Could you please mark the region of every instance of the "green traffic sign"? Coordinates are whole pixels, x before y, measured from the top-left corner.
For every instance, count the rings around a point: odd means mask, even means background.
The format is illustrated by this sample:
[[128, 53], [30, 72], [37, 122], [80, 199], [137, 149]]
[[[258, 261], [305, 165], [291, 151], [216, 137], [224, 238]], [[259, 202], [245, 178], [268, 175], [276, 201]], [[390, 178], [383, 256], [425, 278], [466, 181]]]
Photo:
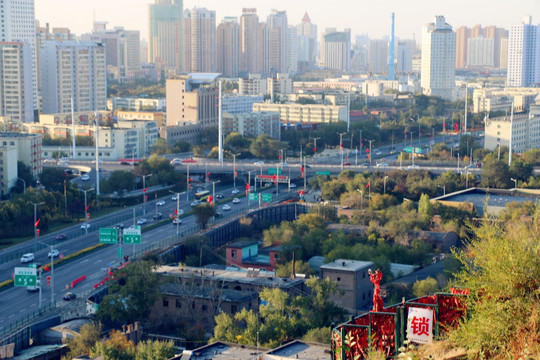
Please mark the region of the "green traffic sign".
[[36, 269], [37, 268], [37, 264], [33, 263], [29, 264], [29, 267], [32, 268]]
[[316, 175], [329, 175], [327, 176], [331, 175], [331, 172], [329, 171], [318, 171], [317, 170]]
[[249, 193], [249, 200], [252, 201], [257, 201], [258, 199], [258, 194], [256, 193]]
[[36, 286], [37, 282], [37, 273], [35, 268], [23, 268], [19, 267], [15, 268], [14, 275], [14, 286]]
[[279, 169], [273, 168], [269, 168], [268, 171], [268, 175], [276, 175], [276, 174], [280, 175], [282, 174], [282, 170], [280, 167]]
[[[414, 147], [414, 152], [418, 154], [421, 154], [422, 153], [422, 149], [419, 147]], [[406, 147], [405, 149], [406, 153], [412, 153], [413, 151], [413, 147]]]
[[133, 228], [124, 229], [123, 234], [123, 242], [126, 244], [140, 244], [141, 242], [141, 230], [140, 226], [137, 226]]
[[262, 201], [267, 202], [271, 202], [272, 200], [272, 194], [262, 194]]
[[99, 231], [99, 241], [100, 243], [111, 244], [117, 243], [117, 239], [118, 235], [117, 230], [116, 228], [100, 228]]
[[118, 257], [121, 258], [123, 257], [123, 250], [120, 246], [118, 249]]

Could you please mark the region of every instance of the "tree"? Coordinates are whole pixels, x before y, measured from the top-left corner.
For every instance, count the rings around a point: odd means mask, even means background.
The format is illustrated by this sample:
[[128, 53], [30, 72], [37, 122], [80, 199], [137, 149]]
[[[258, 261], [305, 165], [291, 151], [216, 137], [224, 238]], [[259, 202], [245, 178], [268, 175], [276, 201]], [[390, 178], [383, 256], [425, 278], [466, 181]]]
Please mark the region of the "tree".
[[88, 354], [95, 343], [99, 341], [101, 334], [101, 324], [87, 323], [82, 325], [79, 334], [70, 339], [67, 340], [67, 344], [69, 351], [63, 359], [71, 359], [77, 357], [81, 355]]
[[340, 182], [337, 180], [333, 180], [327, 182], [322, 185], [322, 195], [325, 200], [339, 200], [342, 194], [345, 193], [346, 189], [345, 183]]
[[175, 347], [172, 341], [165, 342], [159, 341], [154, 341], [148, 340], [138, 344], [136, 349], [135, 360], [165, 360], [169, 359], [173, 357], [175, 353]]
[[[283, 265], [279, 264], [276, 267], [276, 276], [281, 277], [291, 277], [293, 265], [291, 260]], [[314, 271], [307, 262], [303, 262], [302, 260], [297, 260], [294, 265], [295, 269], [295, 273], [309, 275], [313, 275]]]
[[40, 183], [49, 191], [54, 191], [63, 192], [63, 184], [64, 186], [63, 180], [68, 177], [64, 173], [63, 169], [50, 167], [46, 167], [48, 168], [44, 168], [39, 176]]
[[511, 180], [511, 175], [507, 163], [501, 161], [493, 160], [489, 160], [484, 163], [482, 170], [481, 179], [481, 186], [485, 187], [501, 189], [508, 188], [510, 185]]
[[105, 320], [119, 321], [125, 323], [130, 323], [148, 318], [151, 307], [159, 297], [159, 287], [158, 276], [153, 270], [154, 264], [147, 261], [136, 261], [123, 269], [115, 271], [115, 280], [108, 283], [109, 294], [105, 296], [100, 305], [97, 314], [98, 318]]
[[196, 222], [200, 225], [202, 229], [206, 229], [209, 220], [215, 215], [216, 211], [216, 205], [207, 203], [203, 203], [198, 205], [193, 208], [193, 214], [196, 218]]
[[248, 138], [243, 135], [242, 134], [233, 132], [233, 133], [228, 134], [225, 138], [224, 143], [224, 145], [230, 147], [234, 150], [247, 149], [249, 148], [252, 141], [252, 139]]
[[538, 315], [540, 311], [540, 230], [540, 209], [536, 208], [529, 221], [513, 221], [503, 222], [484, 217], [480, 227], [470, 229], [472, 233], [466, 247], [454, 253], [463, 266], [462, 271], [457, 274], [453, 285], [469, 289], [470, 294], [467, 298], [467, 315], [460, 326], [449, 333], [449, 338], [455, 345], [467, 348], [469, 358], [491, 358], [495, 359], [518, 358], [536, 358], [540, 351], [538, 332]]
[[180, 153], [189, 152], [191, 149], [191, 144], [185, 141], [178, 141], [173, 147], [172, 152], [175, 153]]
[[509, 170], [512, 177], [522, 181], [527, 181], [529, 177], [533, 175], [533, 166], [529, 163], [526, 162], [521, 159], [516, 159], [514, 160], [513, 160], [510, 166]]
[[271, 139], [268, 135], [262, 134], [257, 137], [250, 145], [249, 150], [255, 157], [263, 159], [277, 159], [279, 155], [279, 150], [286, 148], [286, 145], [276, 140]]
[[331, 327], [330, 326], [326, 327], [309, 329], [307, 332], [303, 337], [303, 341], [314, 342], [324, 344], [330, 343], [331, 341]]
[[418, 213], [428, 218], [430, 220], [433, 214], [432, 211], [431, 201], [430, 203], [430, 197], [426, 194], [422, 194], [419, 201], [418, 208]]
[[134, 343], [128, 340], [120, 331], [116, 330], [112, 330], [109, 334], [109, 339], [104, 342], [97, 342], [91, 350], [91, 354], [93, 357], [102, 356], [104, 360], [134, 360], [136, 352]]
[[31, 186], [33, 181], [33, 177], [29, 166], [25, 165], [22, 161], [17, 161], [17, 177], [20, 179], [24, 180], [24, 184], [22, 181], [18, 180], [12, 190], [13, 190], [17, 192], [22, 193], [24, 192], [24, 186], [29, 187]]
[[306, 300], [309, 305], [307, 306], [312, 312], [310, 315], [309, 320], [311, 323], [311, 327], [318, 328], [330, 325], [333, 321], [340, 322], [348, 311], [329, 300], [330, 296], [337, 294], [343, 295], [343, 292], [338, 289], [338, 283], [327, 278], [321, 280], [312, 275], [306, 282], [306, 285], [311, 288], [311, 294], [307, 297], [302, 299], [298, 298], [297, 299], [302, 301]]
[[437, 280], [433, 278], [429, 277], [427, 279], [421, 280], [416, 281], [413, 286], [413, 293], [415, 297], [420, 297], [425, 295], [432, 294], [438, 291], [439, 291], [439, 286]]
[[526, 151], [522, 153], [522, 159], [533, 166], [537, 166], [540, 165], [540, 149], [536, 148], [533, 148]]
[[116, 170], [110, 173], [109, 178], [105, 180], [101, 180], [102, 191], [106, 193], [112, 193], [116, 191], [121, 195], [124, 189], [129, 191], [134, 188], [135, 180], [135, 176], [131, 172], [127, 171], [120, 170]]
[[209, 127], [202, 130], [201, 131], [199, 137], [199, 144], [204, 144], [203, 146], [207, 148], [211, 148], [218, 145], [218, 128], [216, 127]]
[[151, 150], [150, 149], [151, 154], [155, 154], [160, 155], [167, 154], [171, 153], [167, 140], [163, 139], [157, 139], [157, 141], [152, 145]]

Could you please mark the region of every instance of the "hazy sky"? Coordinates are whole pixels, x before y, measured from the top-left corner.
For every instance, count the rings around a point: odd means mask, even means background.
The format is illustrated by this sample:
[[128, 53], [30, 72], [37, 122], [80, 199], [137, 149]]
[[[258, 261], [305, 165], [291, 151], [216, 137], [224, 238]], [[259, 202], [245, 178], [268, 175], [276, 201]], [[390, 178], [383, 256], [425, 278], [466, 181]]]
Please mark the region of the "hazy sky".
[[[299, 24], [306, 10], [313, 23], [318, 25], [319, 35], [327, 27], [334, 27], [340, 30], [346, 27], [351, 27], [353, 35], [367, 33], [372, 38], [381, 38], [390, 32], [390, 14], [395, 11], [395, 35], [402, 38], [412, 38], [414, 33], [416, 40], [420, 40], [421, 29], [424, 24], [432, 21], [435, 15], [444, 15], [447, 22], [455, 28], [459, 26], [494, 25], [508, 29], [510, 25], [519, 23], [522, 16], [532, 15], [534, 24], [540, 24], [540, 0], [371, 0], [199, 0], [184, 0], [184, 8], [203, 7], [216, 11], [217, 25], [224, 16], [241, 16], [242, 7], [255, 7], [261, 21], [266, 21], [266, 17], [272, 9], [287, 11], [289, 25]], [[108, 29], [119, 25], [129, 30], [139, 30], [142, 38], [148, 38], [147, 4], [155, 2], [150, 0], [35, 0], [35, 15], [42, 26], [48, 22], [51, 27], [68, 27], [77, 35], [91, 31], [93, 21], [108, 21]]]

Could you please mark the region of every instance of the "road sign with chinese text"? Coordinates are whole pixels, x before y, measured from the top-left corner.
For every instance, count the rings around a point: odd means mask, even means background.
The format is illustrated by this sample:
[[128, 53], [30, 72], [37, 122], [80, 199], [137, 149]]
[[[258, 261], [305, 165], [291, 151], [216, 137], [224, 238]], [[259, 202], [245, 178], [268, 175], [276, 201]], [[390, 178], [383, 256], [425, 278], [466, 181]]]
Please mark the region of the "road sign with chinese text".
[[256, 193], [249, 193], [249, 200], [252, 201], [258, 201], [258, 194]]
[[272, 194], [262, 194], [262, 201], [267, 202], [271, 202], [272, 200]]
[[331, 175], [331, 172], [329, 171], [318, 171], [317, 170], [316, 175], [327, 175], [327, 176]]
[[14, 286], [36, 286], [37, 282], [37, 273], [36, 268], [26, 267], [16, 267], [14, 273]]
[[123, 250], [120, 246], [118, 249], [118, 256], [121, 260], [123, 256]]
[[427, 344], [432, 342], [433, 338], [433, 310], [431, 309], [420, 308], [410, 307], [409, 309], [407, 323], [407, 335], [408, 339], [414, 342], [423, 344]]
[[141, 230], [140, 226], [135, 226], [134, 228], [130, 228], [124, 229], [123, 234], [123, 242], [126, 244], [140, 244], [141, 242]]
[[[422, 152], [422, 148], [418, 147], [414, 147], [414, 152], [418, 154], [421, 154]], [[406, 153], [412, 153], [413, 151], [413, 147], [406, 147], [405, 149]]]
[[117, 243], [117, 237], [118, 233], [116, 228], [100, 228], [99, 231], [99, 241], [100, 243], [111, 244]]

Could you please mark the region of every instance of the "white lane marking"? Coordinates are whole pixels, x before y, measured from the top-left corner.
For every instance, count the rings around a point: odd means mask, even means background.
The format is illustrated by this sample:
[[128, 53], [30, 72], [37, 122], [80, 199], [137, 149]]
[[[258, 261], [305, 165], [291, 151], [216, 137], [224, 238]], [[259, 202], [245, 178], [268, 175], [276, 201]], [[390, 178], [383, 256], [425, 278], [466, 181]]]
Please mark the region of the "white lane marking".
[[7, 318], [11, 318], [15, 316], [16, 315], [12, 314]]
[[87, 262], [88, 260], [89, 259], [84, 259], [86, 260], [81, 261], [81, 263]]
[[26, 311], [26, 308], [24, 308], [20, 310], [21, 313]]

